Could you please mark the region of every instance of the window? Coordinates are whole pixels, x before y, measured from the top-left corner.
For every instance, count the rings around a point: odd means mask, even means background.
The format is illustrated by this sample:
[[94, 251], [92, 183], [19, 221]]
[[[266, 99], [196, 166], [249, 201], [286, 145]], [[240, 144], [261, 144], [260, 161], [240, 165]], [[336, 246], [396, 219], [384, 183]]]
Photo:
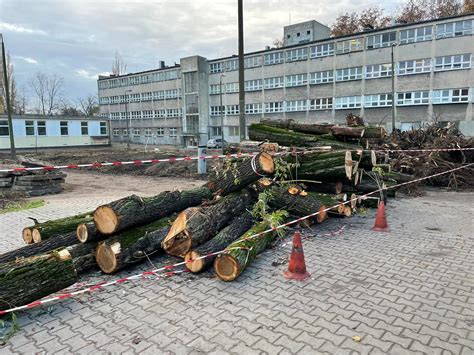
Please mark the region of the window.
[[107, 135], [107, 122], [100, 122], [100, 134], [103, 135]]
[[308, 48], [298, 48], [300, 49], [295, 49], [287, 51], [286, 52], [286, 61], [289, 62], [295, 61], [306, 60], [308, 56]]
[[233, 59], [226, 62], [226, 70], [229, 71], [233, 71], [238, 70], [238, 61], [237, 59]]
[[378, 78], [391, 76], [392, 72], [391, 68], [391, 64], [377, 64], [379, 65], [374, 65], [366, 66], [365, 77], [367, 79]]
[[141, 98], [140, 94], [139, 93], [137, 94], [133, 94], [129, 95], [129, 102], [140, 102]]
[[336, 43], [336, 54], [341, 54], [346, 53], [363, 50], [363, 39], [361, 38], [356, 38], [351, 40], [341, 41]]
[[67, 136], [68, 134], [68, 121], [60, 121], [60, 132], [61, 136]]
[[35, 134], [35, 128], [34, 121], [25, 121], [25, 125], [26, 135], [29, 136], [34, 136]]
[[262, 90], [262, 79], [256, 79], [258, 80], [253, 80], [245, 81], [245, 91], [255, 91]]
[[141, 101], [151, 101], [152, 99], [152, 92], [146, 92], [141, 94]]
[[136, 77], [130, 77], [129, 80], [129, 84], [132, 85], [138, 85], [140, 81], [140, 80], [139, 76], [134, 76]]
[[165, 90], [165, 99], [171, 99], [178, 98], [179, 94], [178, 89], [172, 89], [170, 90]]
[[410, 92], [398, 93], [397, 96], [397, 105], [399, 106], [422, 105], [428, 105], [429, 103], [429, 91], [418, 91], [414, 92]]
[[169, 128], [170, 134], [170, 136], [177, 136], [177, 128], [173, 127], [171, 128]]
[[262, 57], [260, 56], [254, 56], [252, 57], [244, 58], [244, 68], [248, 68], [257, 67], [262, 65]]
[[216, 73], [223, 72], [224, 70], [224, 64], [223, 62], [219, 62], [217, 63], [213, 63], [209, 64], [209, 72], [212, 73]]
[[431, 60], [432, 59], [429, 58], [425, 59], [420, 59], [416, 60], [402, 61], [398, 63], [398, 75], [406, 75], [422, 73], [430, 72], [431, 70]]
[[221, 137], [222, 135], [221, 131], [221, 127], [216, 126], [212, 126], [211, 128], [210, 126], [211, 132], [211, 136], [216, 137]]
[[128, 134], [128, 130], [127, 129], [123, 129], [123, 136], [127, 136]]
[[266, 113], [270, 113], [283, 112], [284, 103], [281, 101], [277, 102], [271, 102], [265, 103], [265, 111]]
[[297, 75], [292, 75], [286, 76], [286, 87], [290, 87], [306, 85], [307, 83], [307, 74], [295, 74]]
[[245, 113], [248, 114], [259, 114], [263, 112], [262, 105], [261, 103], [253, 103], [251, 104], [246, 104], [245, 107]]
[[226, 92], [227, 93], [238, 93], [239, 91], [239, 83], [237, 82], [233, 82], [235, 83], [229, 83], [225, 84]]
[[226, 110], [226, 114], [229, 115], [235, 115], [239, 114], [239, 105], [227, 105]]
[[164, 134], [164, 128], [162, 127], [158, 127], [160, 128], [156, 128], [157, 134], [159, 136], [163, 136]]
[[113, 136], [119, 136], [119, 134], [120, 130], [118, 129], [113, 129]]
[[274, 52], [276, 53], [272, 53], [266, 54], [264, 56], [264, 65], [271, 65], [283, 63], [284, 59], [284, 52]]
[[0, 120], [0, 136], [9, 136], [9, 128], [8, 121], [6, 120]]
[[218, 116], [224, 114], [224, 106], [211, 106], [210, 109], [210, 115], [213, 116]]
[[334, 54], [334, 43], [327, 43], [325, 44], [318, 45], [310, 48], [310, 56], [311, 58], [315, 58], [329, 56]]
[[111, 119], [114, 120], [119, 120], [121, 115], [121, 113], [119, 112], [113, 112], [109, 115], [111, 115]]
[[432, 95], [432, 100], [433, 104], [456, 103], [461, 103], [469, 101], [469, 88], [463, 88], [461, 89], [453, 89], [437, 90], [433, 90]]
[[293, 100], [289, 101], [286, 101], [286, 112], [306, 111], [307, 107], [307, 100]]
[[404, 44], [418, 42], [431, 40], [432, 38], [432, 26], [427, 26], [425, 27], [421, 27], [413, 29], [401, 30], [400, 33], [400, 44]]
[[142, 117], [145, 118], [153, 118], [153, 110], [146, 110], [142, 111]]
[[154, 91], [153, 94], [153, 99], [156, 100], [161, 100], [165, 98], [165, 94], [164, 91]]
[[81, 135], [87, 135], [89, 134], [88, 129], [88, 122], [86, 121], [81, 121]]
[[145, 136], [148, 137], [152, 136], [151, 130], [150, 128], [146, 128], [144, 131]]
[[345, 97], [339, 97], [335, 98], [335, 108], [338, 109], [359, 108], [361, 107], [362, 97], [360, 96], [347, 96]]
[[325, 71], [310, 73], [310, 84], [320, 84], [329, 83], [334, 81], [334, 73], [331, 69], [330, 71]]
[[336, 70], [336, 81], [344, 81], [362, 79], [362, 71], [363, 73], [362, 67], [354, 67], [350, 68], [340, 69]]
[[131, 114], [131, 118], [133, 119], [137, 119], [141, 118], [141, 111], [131, 111], [130, 114]]
[[435, 58], [435, 63], [434, 70], [437, 71], [453, 70], [460, 69], [466, 69], [471, 67], [471, 54], [459, 54], [461, 55], [444, 56]]
[[209, 94], [211, 95], [220, 94], [220, 84], [212, 84], [214, 85], [210, 85], [209, 90]]
[[436, 25], [436, 39], [452, 37], [468, 35], [472, 34], [472, 26], [473, 20], [463, 20], [465, 21], [460, 21], [441, 24]]
[[239, 126], [229, 126], [228, 129], [228, 135], [231, 136], [238, 136], [240, 135], [240, 131]]
[[136, 128], [134, 128], [133, 131], [133, 135], [136, 136], [140, 136], [140, 129]]
[[109, 103], [109, 98], [107, 97], [102, 97], [99, 99], [99, 103], [102, 105], [110, 104]]
[[37, 134], [40, 136], [46, 136], [47, 132], [46, 131], [46, 121], [37, 121]]
[[159, 118], [165, 118], [166, 116], [166, 109], [160, 109], [158, 110], [154, 110], [154, 117]]
[[283, 76], [278, 77], [264, 78], [264, 89], [269, 89], [282, 88], [284, 85], [284, 84]]
[[369, 36], [367, 38], [367, 49], [371, 49], [387, 47], [396, 42], [396, 32], [389, 32], [391, 33], [387, 33]]
[[366, 95], [364, 98], [364, 107], [369, 107], [367, 108], [374, 107], [383, 107], [390, 106], [392, 103], [392, 95], [390, 94], [378, 94], [374, 95]]
[[180, 108], [174, 108], [170, 109], [166, 109], [166, 113], [167, 117], [180, 117], [182, 114], [182, 109]]
[[318, 98], [316, 99], [311, 99], [310, 102], [309, 110], [328, 110], [332, 109], [333, 105], [333, 99], [331, 98]]

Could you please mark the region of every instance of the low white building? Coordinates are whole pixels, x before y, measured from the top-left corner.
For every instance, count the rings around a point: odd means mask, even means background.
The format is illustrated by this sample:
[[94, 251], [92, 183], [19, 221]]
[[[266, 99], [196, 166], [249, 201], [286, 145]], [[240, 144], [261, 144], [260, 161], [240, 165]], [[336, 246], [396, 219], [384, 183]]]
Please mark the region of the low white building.
[[[15, 147], [21, 149], [84, 146], [89, 146], [106, 145], [110, 144], [109, 133], [109, 124], [106, 119], [97, 117], [50, 116], [32, 115], [28, 114], [26, 115], [14, 115], [12, 116]], [[10, 149], [9, 128], [7, 115], [3, 114], [0, 117], [0, 150]]]

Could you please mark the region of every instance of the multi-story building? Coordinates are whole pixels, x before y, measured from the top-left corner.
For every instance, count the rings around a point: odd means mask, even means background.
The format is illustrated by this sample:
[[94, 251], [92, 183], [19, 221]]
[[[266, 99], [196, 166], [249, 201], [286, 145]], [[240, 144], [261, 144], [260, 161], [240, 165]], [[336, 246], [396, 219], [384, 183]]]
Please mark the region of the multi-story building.
[[[385, 125], [391, 129], [392, 101], [394, 97], [397, 127], [404, 129], [433, 121], [456, 121], [464, 132], [473, 136], [474, 71], [472, 67], [474, 47], [473, 29], [474, 14], [459, 16], [409, 24], [401, 24], [340, 37], [329, 37], [329, 29], [314, 21], [284, 27], [284, 46], [245, 54], [245, 112], [247, 125], [265, 118], [275, 119], [289, 118], [306, 122], [324, 122], [343, 123], [348, 113], [360, 114], [369, 123]], [[160, 144], [178, 144], [193, 145], [205, 143], [209, 138], [221, 136], [221, 126], [227, 141], [239, 141], [238, 60], [236, 56], [208, 60], [200, 55], [180, 59], [180, 65], [120, 76], [98, 77], [100, 114], [111, 119], [112, 139], [118, 141], [130, 138], [136, 142]], [[392, 92], [392, 51], [394, 66], [394, 96]]]

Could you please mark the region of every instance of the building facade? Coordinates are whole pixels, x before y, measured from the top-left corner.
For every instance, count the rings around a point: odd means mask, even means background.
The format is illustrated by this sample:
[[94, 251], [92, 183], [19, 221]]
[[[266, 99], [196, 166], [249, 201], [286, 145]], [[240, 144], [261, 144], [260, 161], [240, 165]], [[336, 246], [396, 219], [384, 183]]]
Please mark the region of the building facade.
[[[245, 110], [247, 126], [264, 118], [272, 119], [289, 118], [306, 122], [344, 123], [348, 113], [362, 115], [367, 123], [385, 125], [390, 131], [392, 116], [392, 99], [395, 98], [395, 115], [398, 128], [406, 129], [433, 121], [455, 121], [465, 133], [473, 135], [474, 71], [473, 66], [474, 39], [473, 35], [474, 14], [396, 26], [340, 37], [328, 37], [329, 29], [315, 21], [311, 21], [284, 27], [284, 47], [245, 54]], [[223, 126], [226, 141], [234, 142], [239, 140], [238, 71], [238, 58], [234, 56], [216, 59], [194, 56], [181, 59], [179, 65], [144, 72], [112, 77], [99, 77], [98, 87], [101, 116], [110, 118], [113, 141], [131, 140], [138, 143], [191, 145], [204, 144], [209, 138], [220, 137]], [[394, 96], [392, 92], [392, 51], [394, 66]]]
[[[12, 118], [15, 147], [21, 149], [49, 148], [60, 147], [72, 147], [89, 146], [106, 145], [110, 144], [109, 133], [109, 121], [103, 118], [91, 117], [49, 116], [43, 116], [28, 114], [26, 115], [13, 115]], [[6, 114], [0, 114], [0, 150], [10, 149], [9, 130], [8, 119]]]

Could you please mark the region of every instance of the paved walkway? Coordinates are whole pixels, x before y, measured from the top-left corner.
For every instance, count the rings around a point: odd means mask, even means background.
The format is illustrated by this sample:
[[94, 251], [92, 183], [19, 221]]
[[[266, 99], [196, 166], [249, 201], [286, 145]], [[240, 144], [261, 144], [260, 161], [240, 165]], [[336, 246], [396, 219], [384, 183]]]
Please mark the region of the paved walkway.
[[[385, 353], [474, 354], [474, 314], [473, 193], [431, 192], [425, 197], [390, 200], [387, 210], [391, 233], [371, 232], [374, 212], [348, 219], [333, 219], [304, 232], [307, 237], [303, 240], [307, 265], [313, 277], [305, 282], [286, 281], [281, 274], [288, 266], [280, 261], [289, 256], [290, 244], [266, 251], [233, 283], [220, 282], [209, 272], [199, 275], [184, 274], [161, 280], [144, 280], [124, 284], [42, 308], [18, 313], [21, 330], [0, 349], [0, 353], [76, 352], [81, 353], [200, 353], [204, 352], [249, 354], [260, 353], [276, 354], [281, 353]], [[151, 264], [144, 264], [113, 278], [152, 268]], [[321, 234], [339, 229], [342, 224], [346, 226], [343, 234], [336, 236], [321, 236]], [[90, 275], [88, 282], [109, 279], [97, 272]], [[151, 260], [157, 266], [171, 261], [159, 256]], [[16, 213], [2, 216], [3, 224], [16, 217]], [[91, 204], [76, 205], [74, 211], [90, 209]], [[44, 213], [44, 209], [29, 211], [32, 215]], [[1, 245], [8, 236], [2, 231]], [[353, 336], [360, 336], [360, 342], [353, 341]]]

